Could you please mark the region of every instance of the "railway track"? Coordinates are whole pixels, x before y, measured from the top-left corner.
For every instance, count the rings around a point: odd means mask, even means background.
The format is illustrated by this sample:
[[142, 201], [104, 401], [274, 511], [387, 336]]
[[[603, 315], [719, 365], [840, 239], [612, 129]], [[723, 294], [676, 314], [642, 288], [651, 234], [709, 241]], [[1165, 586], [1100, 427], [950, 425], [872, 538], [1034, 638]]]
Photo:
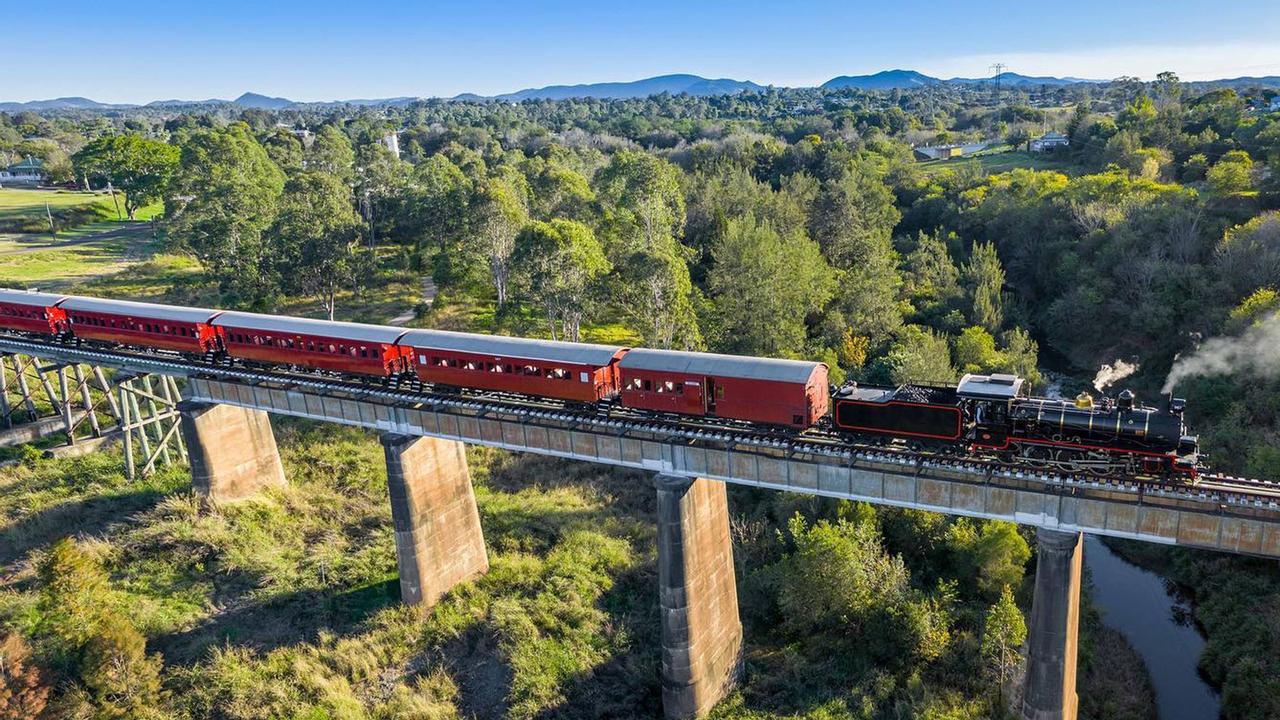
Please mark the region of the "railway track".
[[491, 413], [521, 416], [525, 421], [564, 424], [620, 434], [641, 432], [681, 441], [709, 443], [779, 454], [825, 456], [852, 464], [867, 462], [902, 466], [905, 472], [919, 472], [923, 467], [965, 472], [989, 480], [993, 475], [1046, 482], [1063, 488], [1108, 486], [1120, 491], [1150, 494], [1191, 496], [1225, 505], [1257, 505], [1280, 506], [1280, 482], [1203, 472], [1195, 485], [1164, 483], [1123, 476], [1081, 474], [1035, 469], [993, 460], [883, 445], [856, 444], [837, 434], [813, 429], [795, 435], [741, 424], [728, 425], [709, 421], [655, 417], [621, 407], [583, 408], [548, 400], [490, 392], [461, 394], [436, 392], [423, 388], [395, 388], [358, 382], [336, 376], [263, 370], [198, 362], [176, 354], [138, 352], [38, 341], [0, 332], [0, 352], [29, 354], [36, 357], [111, 367], [130, 372], [207, 378], [286, 390], [307, 390], [336, 397], [450, 409], [480, 416]]

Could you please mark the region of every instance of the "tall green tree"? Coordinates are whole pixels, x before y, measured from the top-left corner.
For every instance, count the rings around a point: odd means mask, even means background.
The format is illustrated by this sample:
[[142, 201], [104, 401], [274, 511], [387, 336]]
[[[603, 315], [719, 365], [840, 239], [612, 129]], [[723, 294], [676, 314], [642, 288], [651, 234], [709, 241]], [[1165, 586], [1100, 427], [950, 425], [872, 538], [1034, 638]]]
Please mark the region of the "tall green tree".
[[262, 234], [275, 219], [277, 205], [284, 188], [285, 177], [245, 125], [238, 123], [226, 127], [197, 130], [187, 137], [181, 148], [181, 160], [165, 202], [170, 234], [191, 249], [218, 281], [231, 302], [237, 304], [257, 304], [278, 290], [279, 280], [271, 270], [274, 266]]
[[810, 235], [819, 244], [825, 257], [839, 273], [837, 304], [849, 325], [857, 332], [878, 342], [887, 338], [902, 322], [902, 311], [897, 299], [903, 281], [897, 270], [897, 257], [890, 240], [892, 230], [901, 217], [894, 204], [893, 195], [874, 169], [864, 162], [853, 162], [840, 177], [826, 181], [814, 204], [809, 223]]
[[549, 222], [536, 221], [525, 227], [516, 238], [512, 261], [514, 270], [527, 284], [532, 300], [543, 308], [553, 340], [560, 338], [575, 342], [579, 340], [581, 324], [587, 312], [591, 294], [596, 290], [600, 279], [612, 269], [598, 240], [588, 226], [572, 220], [554, 219]]
[[761, 223], [751, 214], [740, 220], [730, 220], [724, 233], [712, 250], [714, 261], [708, 284], [719, 321], [720, 349], [732, 353], [787, 357], [799, 355], [806, 346], [806, 316], [823, 308], [835, 290], [832, 274], [817, 245], [799, 227], [783, 237], [767, 222]]
[[515, 247], [515, 238], [528, 219], [528, 213], [523, 194], [503, 177], [490, 177], [479, 185], [471, 202], [470, 212], [474, 246], [478, 254], [485, 259], [496, 294], [499, 310], [507, 304], [511, 266], [511, 256]]
[[697, 292], [692, 283], [687, 262], [672, 240], [665, 248], [638, 251], [625, 256], [618, 266], [619, 304], [630, 322], [640, 335], [645, 345], [665, 349], [701, 349], [703, 342], [695, 311], [695, 296]]
[[631, 251], [663, 249], [669, 238], [679, 238], [684, 223], [685, 199], [681, 189], [679, 171], [674, 165], [649, 153], [628, 150], [616, 153], [608, 165], [599, 172], [596, 181], [599, 197], [612, 211], [621, 215], [624, 222], [630, 225], [632, 232], [627, 233]]
[[161, 199], [171, 178], [178, 168], [181, 154], [179, 149], [164, 142], [130, 134], [103, 137], [89, 143], [73, 156], [72, 160], [78, 175], [90, 178], [97, 177], [106, 180], [115, 188], [124, 192], [126, 215], [131, 220], [135, 219], [137, 210], [144, 205]]
[[1019, 650], [1027, 635], [1027, 628], [1021, 612], [1015, 604], [1011, 588], [1007, 585], [1002, 588], [999, 599], [990, 607], [984, 620], [980, 646], [981, 653], [988, 671], [1001, 689], [1020, 661]]
[[287, 181], [276, 219], [269, 231], [272, 259], [284, 267], [277, 273], [287, 291], [320, 296], [329, 320], [335, 318], [337, 291], [344, 286], [354, 284], [356, 272], [360, 269], [356, 253], [361, 223], [351, 207], [349, 189], [339, 178], [329, 173], [317, 171], [301, 171]]
[[995, 247], [993, 243], [976, 243], [973, 248], [969, 262], [965, 265], [964, 272], [965, 284], [971, 305], [970, 320], [993, 334], [999, 332], [1004, 323], [1004, 313], [1002, 292], [1005, 280], [1005, 274]]
[[305, 160], [307, 168], [327, 172], [338, 177], [348, 184], [353, 184], [355, 169], [355, 151], [349, 138], [341, 129], [332, 124], [325, 124], [317, 132]]

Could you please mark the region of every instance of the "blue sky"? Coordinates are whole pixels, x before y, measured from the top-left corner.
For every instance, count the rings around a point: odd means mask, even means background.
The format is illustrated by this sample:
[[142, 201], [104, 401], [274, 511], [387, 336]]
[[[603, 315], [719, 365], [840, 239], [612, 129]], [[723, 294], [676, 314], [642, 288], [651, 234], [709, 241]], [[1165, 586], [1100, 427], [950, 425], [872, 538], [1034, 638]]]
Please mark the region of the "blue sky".
[[3, 10], [7, 51], [0, 55], [0, 102], [80, 95], [106, 102], [142, 102], [157, 99], [232, 98], [247, 90], [299, 100], [499, 93], [532, 86], [625, 80], [678, 71], [782, 85], [815, 85], [835, 76], [901, 67], [946, 77], [987, 75], [990, 63], [1001, 60], [1014, 72], [1103, 78], [1126, 74], [1147, 77], [1168, 68], [1189, 79], [1280, 73], [1280, 3], [1275, 0], [1078, 0], [1068, 3], [991, 2], [956, 3], [883, 0], [879, 2], [649, 1], [643, 3], [478, 1], [434, 2], [239, 0], [91, 3], [79, 0], [13, 1]]

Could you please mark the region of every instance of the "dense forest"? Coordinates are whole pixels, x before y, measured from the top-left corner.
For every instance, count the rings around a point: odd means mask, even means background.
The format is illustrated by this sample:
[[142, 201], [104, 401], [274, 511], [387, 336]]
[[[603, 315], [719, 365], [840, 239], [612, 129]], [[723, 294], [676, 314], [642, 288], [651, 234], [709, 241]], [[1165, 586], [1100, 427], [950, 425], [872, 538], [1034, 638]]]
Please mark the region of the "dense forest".
[[[887, 92], [771, 89], [716, 97], [501, 102], [425, 101], [398, 108], [310, 107], [273, 112], [227, 108], [0, 114], [0, 155], [41, 157], [52, 181], [122, 191], [126, 213], [162, 201], [157, 231], [170, 252], [195, 258], [199, 272], [149, 293], [164, 300], [385, 322], [380, 309], [390, 283], [429, 277], [436, 294], [411, 325], [823, 360], [837, 381], [953, 381], [963, 372], [1014, 371], [1043, 392], [1071, 394], [1090, 387], [1101, 365], [1135, 369], [1124, 382], [1152, 400], [1170, 378], [1217, 469], [1280, 480], [1280, 362], [1267, 338], [1280, 337], [1280, 114], [1263, 110], [1275, 92], [1192, 87], [1165, 73], [1154, 83], [1130, 79], [1005, 93], [958, 86]], [[38, 705], [53, 717], [575, 717], [649, 715], [656, 697], [651, 501], [645, 482], [583, 475], [560, 464], [488, 454], [473, 459], [494, 571], [423, 618], [401, 609], [353, 611], [324, 588], [374, 586], [394, 565], [359, 548], [388, 548], [368, 438], [300, 426], [289, 431], [326, 462], [290, 467], [305, 479], [280, 502], [304, 517], [271, 557], [254, 558], [238, 530], [272, 536], [270, 513], [238, 509], [209, 519], [176, 495], [146, 509], [102, 547], [85, 540], [38, 543], [7, 533], [3, 561], [24, 567], [0, 598], [9, 666], [0, 693], [0, 718]], [[976, 718], [998, 716], [1016, 675], [1031, 546], [1014, 526], [738, 491], [730, 498], [749, 658], [746, 685], [716, 710], [717, 717]], [[1258, 642], [1231, 647], [1213, 641], [1205, 672], [1223, 689], [1226, 718], [1276, 717], [1280, 666], [1279, 577], [1271, 568], [1257, 573]], [[198, 629], [198, 611], [256, 583], [246, 594], [274, 609], [262, 617], [306, 627], [282, 640], [244, 647]], [[1202, 578], [1252, 572], [1243, 560], [1158, 557], [1194, 589]], [[22, 501], [43, 504], [63, 466], [31, 459], [17, 468]], [[977, 141], [1001, 150], [965, 161], [919, 162], [912, 146]], [[346, 538], [318, 538], [321, 516], [345, 511], [360, 521]], [[104, 466], [82, 461], [85, 487], [124, 489]], [[1040, 155], [1021, 150], [1048, 129], [1065, 133], [1070, 144]], [[299, 620], [306, 591], [328, 603], [315, 619]], [[464, 671], [442, 659], [448, 649], [476, 662]], [[380, 690], [377, 673], [412, 666]], [[161, 477], [152, 491], [168, 497], [179, 481]], [[496, 701], [476, 689], [498, 677]], [[1205, 358], [1205, 348], [1251, 348]], [[157, 599], [161, 585], [189, 602]], [[145, 568], [171, 574], [165, 581], [147, 580]], [[207, 580], [215, 567], [234, 579]]]

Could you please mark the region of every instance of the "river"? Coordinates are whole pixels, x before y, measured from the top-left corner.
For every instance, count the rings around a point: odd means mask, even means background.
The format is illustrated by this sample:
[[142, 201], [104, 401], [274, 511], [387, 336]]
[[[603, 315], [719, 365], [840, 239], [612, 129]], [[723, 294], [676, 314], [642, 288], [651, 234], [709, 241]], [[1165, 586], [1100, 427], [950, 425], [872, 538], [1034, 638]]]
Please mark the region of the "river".
[[1220, 700], [1217, 692], [1198, 674], [1197, 661], [1205, 642], [1197, 628], [1186, 620], [1190, 613], [1184, 601], [1172, 594], [1161, 576], [1128, 563], [1114, 553], [1096, 537], [1086, 535], [1084, 561], [1093, 578], [1093, 600], [1102, 617], [1104, 624], [1120, 632], [1143, 658], [1151, 676], [1160, 720], [1214, 720], [1219, 717]]

